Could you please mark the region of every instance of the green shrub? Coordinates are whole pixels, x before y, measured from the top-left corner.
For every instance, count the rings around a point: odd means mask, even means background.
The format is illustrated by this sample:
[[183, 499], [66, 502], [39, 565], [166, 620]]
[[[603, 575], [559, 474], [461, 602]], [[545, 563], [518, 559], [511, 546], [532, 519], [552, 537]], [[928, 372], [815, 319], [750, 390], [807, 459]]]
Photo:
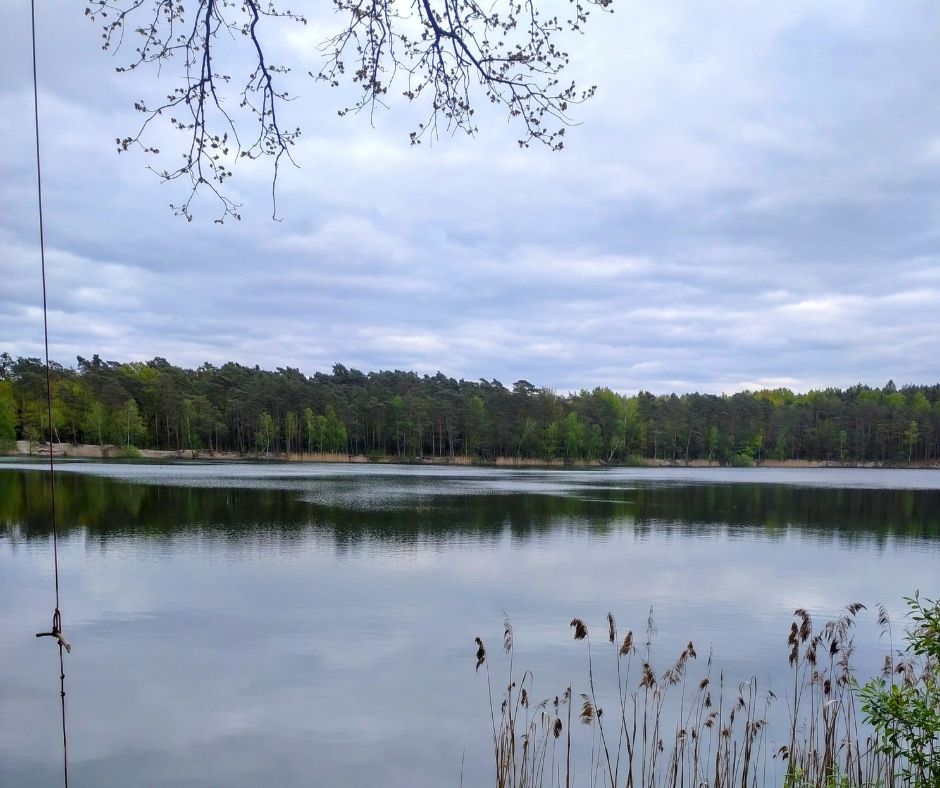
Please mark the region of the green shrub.
[[891, 680], [881, 677], [867, 682], [860, 690], [866, 721], [875, 728], [879, 736], [881, 750], [898, 764], [898, 774], [914, 787], [924, 788], [940, 786], [940, 685], [937, 680], [940, 667], [940, 602], [927, 599], [921, 601], [916, 593], [913, 598], [907, 598], [912, 624], [906, 635], [907, 644], [906, 655], [892, 671]]

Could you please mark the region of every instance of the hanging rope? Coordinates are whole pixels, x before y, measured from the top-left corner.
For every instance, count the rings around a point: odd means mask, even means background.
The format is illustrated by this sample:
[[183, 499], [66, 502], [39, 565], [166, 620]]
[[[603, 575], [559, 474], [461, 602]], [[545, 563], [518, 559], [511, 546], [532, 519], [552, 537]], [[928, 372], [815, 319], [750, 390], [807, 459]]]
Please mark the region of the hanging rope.
[[71, 646], [63, 636], [60, 607], [60, 591], [58, 557], [58, 532], [56, 512], [55, 473], [52, 445], [53, 424], [52, 419], [52, 396], [49, 348], [46, 272], [44, 246], [44, 234], [39, 119], [35, 0], [31, 0], [31, 31], [36, 157], [40, 251], [42, 282], [44, 337], [45, 353], [46, 399], [49, 432], [49, 471], [51, 498], [51, 515], [53, 535], [53, 551], [55, 582], [55, 607], [51, 632], [37, 633], [37, 637], [51, 636], [57, 640], [59, 649], [60, 685], [64, 785], [68, 788], [68, 752], [65, 698], [64, 652], [71, 652]]

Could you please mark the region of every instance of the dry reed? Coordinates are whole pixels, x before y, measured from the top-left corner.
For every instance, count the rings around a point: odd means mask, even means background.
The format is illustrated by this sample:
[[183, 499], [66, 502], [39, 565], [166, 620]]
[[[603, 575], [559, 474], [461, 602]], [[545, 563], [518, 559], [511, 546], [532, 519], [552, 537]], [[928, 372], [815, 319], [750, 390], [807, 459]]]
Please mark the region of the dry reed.
[[[531, 704], [533, 673], [525, 671], [517, 684], [514, 677], [512, 624], [505, 619], [503, 644], [508, 663], [508, 678], [498, 706], [494, 704], [489, 666], [483, 642], [477, 637], [477, 669], [484, 665], [490, 698], [496, 785], [503, 788], [575, 785], [572, 755], [572, 714], [591, 730], [590, 771], [578, 784], [632, 788], [758, 788], [774, 785], [796, 788], [899, 788], [910, 784], [898, 777], [904, 766], [881, 751], [875, 734], [861, 722], [852, 665], [854, 621], [865, 606], [853, 602], [836, 619], [817, 629], [808, 610], [796, 609], [786, 644], [793, 685], [786, 703], [786, 725], [775, 723], [775, 743], [770, 739], [769, 713], [777, 698], [772, 691], [760, 689], [756, 677], [730, 684], [721, 672], [714, 678], [711, 654], [706, 658], [699, 678], [689, 678], [698, 656], [691, 640], [669, 666], [658, 675], [653, 666], [654, 618], [650, 610], [643, 643], [638, 647], [630, 630], [620, 640], [614, 615], [609, 612], [607, 634], [617, 685], [616, 696], [601, 698], [595, 682], [596, 660], [588, 627], [580, 617], [570, 621], [574, 639], [585, 643], [587, 676], [585, 691], [577, 694], [570, 685], [558, 696]], [[877, 618], [891, 650], [885, 658], [884, 673], [889, 677], [911, 672], [904, 659], [896, 659], [887, 612], [879, 606]], [[617, 713], [607, 714], [603, 702], [611, 702]]]

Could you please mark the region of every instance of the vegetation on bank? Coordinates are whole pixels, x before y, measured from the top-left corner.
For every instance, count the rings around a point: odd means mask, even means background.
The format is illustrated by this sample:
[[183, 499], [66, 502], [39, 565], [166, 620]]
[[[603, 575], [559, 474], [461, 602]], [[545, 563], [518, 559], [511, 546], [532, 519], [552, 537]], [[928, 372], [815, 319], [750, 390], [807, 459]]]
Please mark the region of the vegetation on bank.
[[783, 388], [723, 395], [639, 393], [628, 397], [602, 387], [563, 395], [519, 379], [509, 388], [495, 380], [468, 381], [401, 371], [363, 372], [336, 364], [331, 374], [305, 375], [291, 367], [268, 371], [232, 363], [183, 370], [158, 357], [148, 362], [124, 363], [79, 357], [76, 368], [53, 365], [53, 418], [50, 426], [45, 404], [45, 370], [39, 358], [16, 358], [0, 353], [0, 451], [17, 439], [121, 446], [170, 451], [231, 451], [243, 454], [348, 453], [377, 457], [420, 458], [425, 456], [493, 460], [504, 458], [625, 463], [645, 461], [709, 461], [743, 466], [770, 459], [865, 463], [936, 463], [940, 457], [940, 384], [897, 388], [892, 381], [880, 389], [862, 385], [797, 394]]
[[[906, 600], [911, 610], [906, 649], [894, 652], [887, 612], [879, 606], [879, 622], [889, 647], [880, 676], [860, 685], [852, 666], [854, 621], [864, 606], [857, 603], [847, 606], [840, 617], [817, 629], [808, 611], [796, 609], [786, 643], [793, 684], [784, 694], [760, 689], [756, 676], [736, 684], [715, 670], [709, 655], [700, 676], [692, 676], [699, 656], [690, 641], [673, 664], [661, 671], [653, 663], [654, 624], [651, 611], [642, 644], [631, 629], [620, 638], [614, 616], [608, 613], [607, 645], [594, 644], [585, 622], [576, 618], [570, 624], [575, 639], [585, 643], [587, 676], [582, 688], [567, 687], [559, 694], [538, 702], [533, 695], [534, 674], [514, 668], [513, 628], [507, 618], [502, 639], [509, 669], [502, 694], [496, 697], [484, 642], [476, 638], [476, 670], [485, 674], [489, 703], [495, 783], [498, 787], [596, 785], [652, 788], [685, 786], [754, 788], [773, 785], [798, 788], [937, 788], [940, 777], [940, 603], [915, 597]], [[609, 676], [606, 695], [600, 690], [605, 669]], [[589, 751], [582, 732], [573, 729], [588, 727]]]

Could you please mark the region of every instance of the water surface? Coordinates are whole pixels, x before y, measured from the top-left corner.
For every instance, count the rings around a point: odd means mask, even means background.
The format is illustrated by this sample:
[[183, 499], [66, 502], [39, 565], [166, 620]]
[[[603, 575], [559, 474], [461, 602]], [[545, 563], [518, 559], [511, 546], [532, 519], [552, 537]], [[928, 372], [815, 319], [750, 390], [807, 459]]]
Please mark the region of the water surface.
[[[794, 607], [808, 607], [819, 620], [836, 615], [847, 602], [885, 603], [900, 622], [903, 596], [918, 588], [935, 597], [940, 586], [940, 473], [933, 471], [714, 469], [629, 469], [590, 471], [531, 471], [373, 466], [62, 463], [57, 478], [63, 611], [74, 650], [67, 660], [72, 778], [76, 785], [459, 785], [486, 785], [490, 774], [486, 680], [473, 670], [474, 635], [489, 642], [494, 680], [503, 673], [498, 652], [504, 613], [514, 621], [517, 662], [534, 670], [536, 697], [551, 696], [585, 679], [584, 644], [571, 642], [568, 621], [582, 616], [603, 643], [608, 609], [624, 629], [643, 629], [651, 605], [657, 622], [656, 651], [665, 666], [689, 638], [730, 675], [779, 688], [787, 679], [785, 636]], [[56, 649], [32, 634], [47, 628], [54, 603], [47, 476], [41, 465], [0, 462], [0, 785], [56, 785], [60, 779]], [[857, 661], [861, 670], [874, 670], [884, 649], [870, 615], [859, 625]]]

